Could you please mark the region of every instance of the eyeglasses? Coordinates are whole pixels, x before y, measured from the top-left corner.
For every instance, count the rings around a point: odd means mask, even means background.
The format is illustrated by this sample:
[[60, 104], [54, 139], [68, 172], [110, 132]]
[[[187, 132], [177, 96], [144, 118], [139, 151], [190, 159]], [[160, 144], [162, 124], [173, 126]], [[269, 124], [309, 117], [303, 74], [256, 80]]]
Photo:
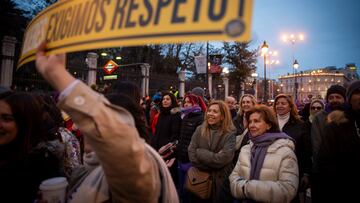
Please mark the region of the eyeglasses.
[[322, 110], [322, 107], [317, 107], [313, 106], [312, 108], [311, 106], [311, 110]]

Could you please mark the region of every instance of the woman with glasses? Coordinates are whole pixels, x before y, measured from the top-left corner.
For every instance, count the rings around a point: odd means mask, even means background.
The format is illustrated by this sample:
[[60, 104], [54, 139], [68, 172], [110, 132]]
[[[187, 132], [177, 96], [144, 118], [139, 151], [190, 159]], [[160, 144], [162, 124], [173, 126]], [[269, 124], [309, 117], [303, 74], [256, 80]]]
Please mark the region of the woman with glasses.
[[312, 121], [315, 115], [319, 112], [323, 110], [324, 110], [325, 106], [323, 102], [321, 100], [317, 99], [313, 100], [310, 104], [310, 111], [309, 122], [312, 123]]
[[[311, 151], [310, 136], [305, 124], [300, 118], [294, 101], [290, 95], [280, 94], [275, 98], [273, 107], [279, 124], [280, 131], [285, 133], [295, 140], [295, 152], [297, 157], [299, 168], [299, 192], [305, 192], [306, 189], [309, 188], [309, 177], [311, 170]], [[293, 202], [299, 202], [299, 197], [298, 195]]]
[[[321, 101], [323, 100], [315, 99], [313, 100], [312, 100], [309, 106], [309, 118], [305, 121], [305, 125], [307, 129], [309, 135], [311, 140], [311, 130], [313, 121], [316, 114], [325, 109], [325, 104]], [[316, 187], [314, 187], [317, 179], [316, 174], [312, 173], [310, 175], [310, 179], [312, 180], [311, 187], [313, 194], [315, 194], [315, 191]], [[310, 149], [311, 149], [310, 153], [313, 160], [313, 147], [314, 146], [310, 145]], [[311, 165], [313, 168], [313, 164], [311, 161]], [[309, 141], [310, 143], [312, 142], [310, 141]], [[314, 200], [313, 198], [312, 200]]]

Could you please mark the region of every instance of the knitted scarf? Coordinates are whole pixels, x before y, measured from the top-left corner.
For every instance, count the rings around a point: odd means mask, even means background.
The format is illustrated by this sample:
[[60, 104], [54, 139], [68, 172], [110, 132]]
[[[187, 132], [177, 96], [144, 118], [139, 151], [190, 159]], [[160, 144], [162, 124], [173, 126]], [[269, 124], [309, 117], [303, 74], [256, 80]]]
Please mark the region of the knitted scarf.
[[250, 161], [251, 163], [250, 176], [250, 180], [258, 180], [260, 175], [260, 173], [267, 151], [268, 147], [278, 139], [289, 139], [293, 140], [293, 139], [284, 133], [280, 132], [282, 133], [265, 133], [261, 135], [254, 137], [250, 136], [250, 140], [254, 143], [251, 149], [251, 157]]
[[181, 108], [181, 117], [182, 119], [190, 113], [201, 112], [202, 110], [200, 106], [196, 105], [194, 106], [193, 106], [185, 108]]

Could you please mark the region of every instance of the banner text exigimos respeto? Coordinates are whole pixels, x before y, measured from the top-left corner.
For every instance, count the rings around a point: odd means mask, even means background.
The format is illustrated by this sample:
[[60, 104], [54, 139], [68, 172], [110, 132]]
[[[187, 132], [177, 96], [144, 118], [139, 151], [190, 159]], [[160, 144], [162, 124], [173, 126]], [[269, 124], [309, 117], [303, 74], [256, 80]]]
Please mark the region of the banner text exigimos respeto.
[[216, 40], [250, 41], [252, 9], [253, 0], [62, 0], [50, 6], [35, 17], [28, 26], [24, 36], [24, 40], [18, 67], [27, 62], [34, 60], [36, 49], [42, 41], [47, 40], [47, 54], [52, 54], [110, 47], [129, 46], [150, 44], [173, 43]]

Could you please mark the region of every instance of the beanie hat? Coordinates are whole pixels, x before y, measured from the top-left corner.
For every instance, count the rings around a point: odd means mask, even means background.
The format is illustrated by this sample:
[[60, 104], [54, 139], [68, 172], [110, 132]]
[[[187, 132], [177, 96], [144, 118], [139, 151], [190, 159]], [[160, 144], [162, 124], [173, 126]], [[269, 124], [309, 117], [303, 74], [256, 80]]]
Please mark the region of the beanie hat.
[[348, 102], [350, 102], [351, 97], [355, 90], [359, 89], [360, 87], [360, 80], [357, 80], [353, 82], [348, 86], [346, 93], [346, 97]]
[[152, 101], [156, 102], [161, 101], [161, 94], [160, 93], [156, 93], [154, 96], [153, 94]]
[[204, 97], [205, 93], [205, 91], [200, 87], [196, 87], [192, 89], [191, 93], [192, 93], [201, 97]]
[[328, 102], [328, 96], [331, 94], [335, 94], [333, 93], [340, 94], [344, 99], [345, 101], [346, 97], [346, 90], [343, 86], [339, 85], [332, 85], [327, 91], [326, 98], [326, 102]]

